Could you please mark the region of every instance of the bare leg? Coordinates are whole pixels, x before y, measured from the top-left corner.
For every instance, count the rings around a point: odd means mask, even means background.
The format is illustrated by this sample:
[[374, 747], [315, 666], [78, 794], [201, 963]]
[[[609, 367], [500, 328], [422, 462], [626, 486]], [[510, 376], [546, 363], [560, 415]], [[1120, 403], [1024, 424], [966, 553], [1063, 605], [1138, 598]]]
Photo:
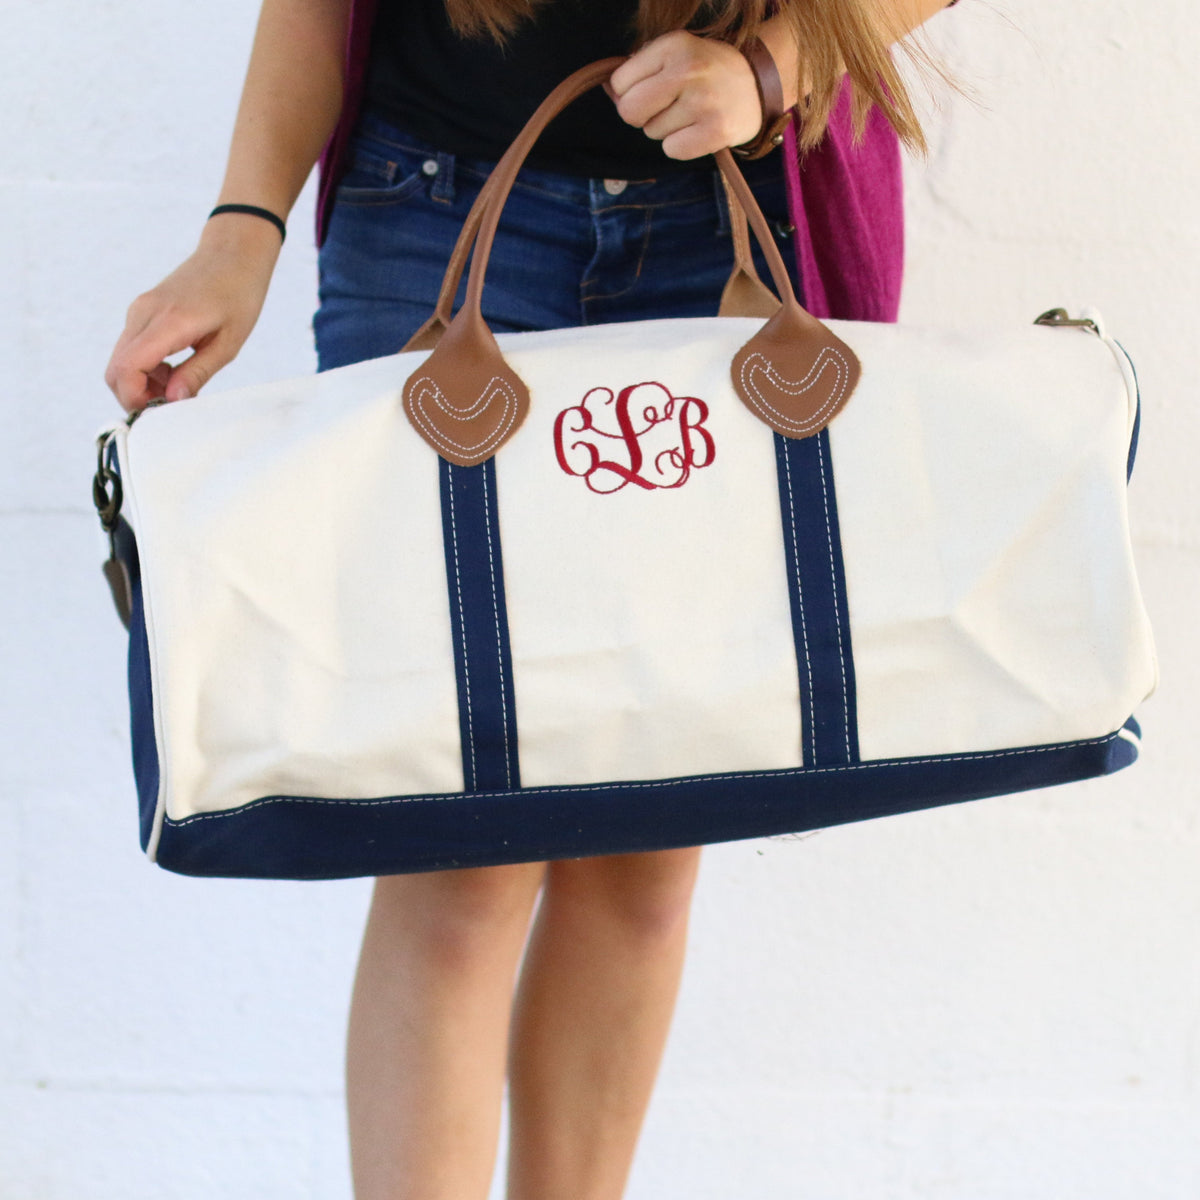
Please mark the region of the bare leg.
[[510, 1061], [511, 1137], [507, 1200], [618, 1200], [623, 1192], [671, 1021], [683, 963], [690, 901], [700, 856], [699, 848], [552, 863], [526, 958], [514, 1013]]
[[514, 978], [536, 895], [545, 871], [543, 863], [382, 878], [377, 880], [355, 982], [348, 1035], [347, 1098], [354, 1186], [356, 1200], [485, 1200], [494, 1167]]

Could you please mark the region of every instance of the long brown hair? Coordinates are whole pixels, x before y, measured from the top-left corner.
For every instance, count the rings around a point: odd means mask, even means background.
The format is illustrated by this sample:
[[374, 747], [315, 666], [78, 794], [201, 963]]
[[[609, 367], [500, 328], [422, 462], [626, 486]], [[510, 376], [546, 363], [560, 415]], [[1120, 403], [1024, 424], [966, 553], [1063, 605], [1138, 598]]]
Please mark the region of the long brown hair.
[[[922, 152], [927, 145], [908, 92], [889, 49], [904, 31], [894, 27], [882, 0], [726, 0], [640, 0], [636, 21], [639, 45], [671, 30], [688, 29], [700, 35], [720, 38], [740, 47], [753, 38], [764, 20], [778, 11], [790, 21], [798, 44], [806, 49], [802, 64], [800, 145], [806, 149], [823, 137], [840, 92], [843, 72], [852, 80], [852, 117], [855, 133], [860, 136], [871, 108], [877, 106], [907, 146]], [[465, 35], [489, 34], [500, 42], [548, 0], [445, 0], [452, 26]], [[918, 47], [913, 55], [928, 64], [928, 56]]]

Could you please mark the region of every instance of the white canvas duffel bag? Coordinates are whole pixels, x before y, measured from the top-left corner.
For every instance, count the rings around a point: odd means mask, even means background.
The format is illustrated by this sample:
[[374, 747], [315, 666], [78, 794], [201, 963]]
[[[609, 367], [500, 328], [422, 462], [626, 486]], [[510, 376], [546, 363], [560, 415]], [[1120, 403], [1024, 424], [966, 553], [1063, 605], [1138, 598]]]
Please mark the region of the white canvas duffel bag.
[[[165, 868], [197, 875], [329, 878], [660, 848], [813, 828], [1096, 776], [1132, 763], [1140, 734], [1131, 715], [1157, 680], [1152, 641], [1134, 570], [1125, 498], [1138, 424], [1137, 382], [1127, 357], [1094, 317], [1072, 322], [1059, 310], [1026, 327], [981, 334], [816, 319], [798, 307], [764, 222], [727, 152], [718, 160], [764, 245], [783, 304], [765, 300], [738, 220], [738, 262], [722, 311], [763, 314], [623, 324], [491, 337], [477, 305], [492, 234], [513, 175], [547, 116], [600, 77], [599, 64], [558, 88], [500, 164], [465, 227], [437, 313], [406, 352], [317, 375], [158, 406], [102, 434], [96, 498], [115, 553], [105, 570], [129, 608], [132, 739], [144, 849]], [[449, 301], [475, 238], [467, 305], [449, 322]]]

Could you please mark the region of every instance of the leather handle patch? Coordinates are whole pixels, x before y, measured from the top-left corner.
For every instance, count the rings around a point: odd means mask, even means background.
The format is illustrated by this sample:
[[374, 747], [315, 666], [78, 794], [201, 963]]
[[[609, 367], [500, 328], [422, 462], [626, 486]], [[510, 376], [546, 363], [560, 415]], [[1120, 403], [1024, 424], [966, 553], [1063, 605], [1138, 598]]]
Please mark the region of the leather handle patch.
[[523, 381], [508, 367], [491, 332], [481, 319], [454, 321], [422, 365], [408, 378], [403, 390], [403, 409], [421, 438], [441, 457], [460, 466], [475, 466], [493, 456], [522, 423], [529, 409], [529, 393]]
[[849, 399], [861, 375], [861, 366], [854, 352], [823, 324], [793, 303], [784, 305], [734, 356], [731, 374], [735, 392], [755, 417], [786, 438], [805, 438], [820, 432], [833, 419]]

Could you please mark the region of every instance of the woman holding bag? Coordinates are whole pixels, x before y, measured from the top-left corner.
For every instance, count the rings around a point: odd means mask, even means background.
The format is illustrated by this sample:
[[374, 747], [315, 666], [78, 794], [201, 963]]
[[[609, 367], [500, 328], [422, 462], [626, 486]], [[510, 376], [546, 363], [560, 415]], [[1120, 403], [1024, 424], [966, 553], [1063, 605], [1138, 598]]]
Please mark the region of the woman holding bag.
[[[581, 0], [386, 0], [264, 0], [219, 204], [188, 261], [133, 304], [105, 377], [125, 409], [194, 396], [239, 350], [257, 319], [280, 247], [285, 217], [322, 150], [321, 304], [314, 323], [321, 369], [397, 352], [432, 311], [450, 249], [488, 170], [550, 87], [579, 66], [606, 55], [629, 55], [607, 84], [553, 123], [514, 188], [496, 241], [484, 295], [484, 315], [494, 332], [714, 313], [733, 260], [727, 210], [709, 154], [730, 144], [746, 151], [747, 178], [784, 247], [798, 295], [818, 315], [893, 320], [899, 292], [900, 232], [897, 138], [920, 147], [921, 134], [888, 46], [946, 5], [945, 0], [795, 0], [770, 7], [762, 0], [630, 0], [589, 6]], [[509, 1200], [616, 1200], [623, 1192], [676, 1000], [698, 848], [382, 878], [377, 880], [353, 993], [346, 1087], [357, 1200], [483, 1200], [489, 1190], [505, 1079], [510, 1087]], [[781, 112], [800, 102], [804, 172], [778, 151]], [[165, 359], [190, 347], [195, 353], [173, 368]]]

